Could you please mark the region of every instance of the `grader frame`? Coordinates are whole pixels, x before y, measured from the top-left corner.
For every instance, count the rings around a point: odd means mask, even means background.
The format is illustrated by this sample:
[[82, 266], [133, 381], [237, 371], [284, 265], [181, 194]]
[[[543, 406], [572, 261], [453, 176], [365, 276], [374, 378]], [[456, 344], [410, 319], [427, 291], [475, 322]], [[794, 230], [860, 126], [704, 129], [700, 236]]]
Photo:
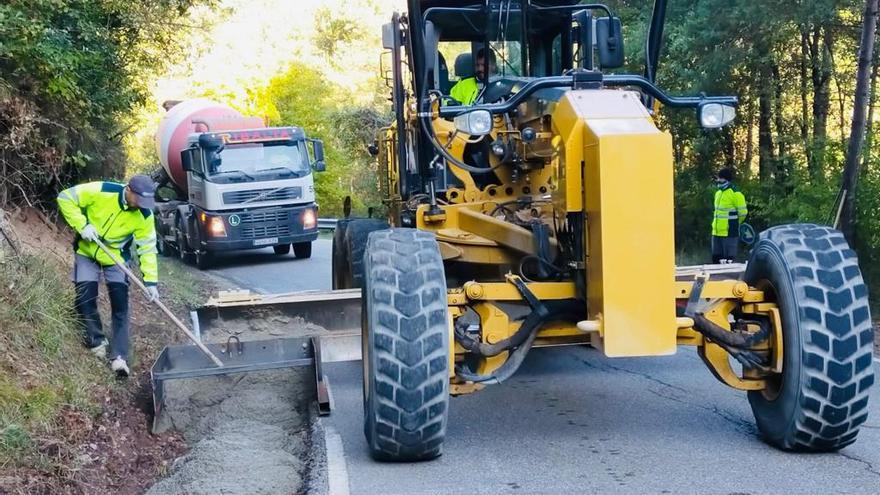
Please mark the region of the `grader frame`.
[[[654, 124], [660, 107], [697, 109], [702, 123], [724, 125], [705, 114], [728, 115], [738, 103], [736, 97], [671, 97], [654, 84], [667, 1], [655, 1], [646, 52], [647, 65], [643, 76], [605, 74], [622, 62], [614, 53], [623, 51], [619, 21], [607, 6], [562, 0], [409, 0], [407, 14], [395, 14], [382, 35], [391, 53], [391, 90], [395, 121], [379, 135], [376, 146], [388, 213], [387, 221], [341, 219], [334, 238], [334, 289], [362, 287], [365, 433], [372, 456], [385, 460], [424, 460], [441, 454], [450, 395], [469, 393], [512, 376], [531, 347], [590, 344], [609, 357], [671, 355], [679, 345], [694, 346], [715, 377], [732, 388], [747, 391], [761, 433], [771, 443], [784, 449], [821, 451], [838, 449], [852, 443], [866, 418], [868, 392], [873, 382], [870, 325], [866, 291], [856, 258], [839, 232], [817, 225], [783, 225], [763, 232], [739, 278], [710, 277], [731, 267], [712, 266], [686, 271], [675, 268], [672, 137]], [[515, 74], [483, 79], [482, 100], [469, 107], [452, 102], [441, 90], [445, 76], [440, 46], [444, 40], [471, 45], [471, 56], [492, 49]], [[512, 38], [519, 49], [507, 51]]]

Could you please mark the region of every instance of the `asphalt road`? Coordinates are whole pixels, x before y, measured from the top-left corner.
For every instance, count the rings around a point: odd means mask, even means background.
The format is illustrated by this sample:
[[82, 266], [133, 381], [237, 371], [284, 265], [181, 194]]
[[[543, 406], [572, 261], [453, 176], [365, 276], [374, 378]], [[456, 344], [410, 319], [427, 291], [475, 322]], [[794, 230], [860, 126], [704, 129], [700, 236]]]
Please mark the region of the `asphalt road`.
[[[784, 453], [759, 441], [746, 396], [715, 381], [691, 349], [683, 349], [674, 357], [609, 360], [588, 346], [533, 350], [515, 378], [472, 395], [452, 399], [444, 455], [433, 461], [416, 464], [382, 464], [369, 459], [363, 439], [360, 362], [336, 363], [326, 367], [334, 402], [333, 415], [321, 421], [333, 440], [328, 443], [331, 494], [511, 494], [606, 493], [783, 494], [880, 493], [880, 397], [873, 397], [870, 416], [856, 443], [838, 453], [815, 455]], [[271, 251], [244, 253], [223, 261], [214, 273], [254, 290], [270, 293], [329, 287], [329, 241], [318, 241], [311, 260], [278, 259]]]
[[331, 289], [331, 241], [327, 239], [319, 239], [313, 242], [312, 256], [308, 259], [297, 259], [292, 252], [286, 255], [275, 255], [271, 247], [267, 248], [216, 254], [213, 264], [207, 273], [225, 280], [224, 285], [237, 288], [246, 289], [264, 294], [275, 294], [306, 290]]

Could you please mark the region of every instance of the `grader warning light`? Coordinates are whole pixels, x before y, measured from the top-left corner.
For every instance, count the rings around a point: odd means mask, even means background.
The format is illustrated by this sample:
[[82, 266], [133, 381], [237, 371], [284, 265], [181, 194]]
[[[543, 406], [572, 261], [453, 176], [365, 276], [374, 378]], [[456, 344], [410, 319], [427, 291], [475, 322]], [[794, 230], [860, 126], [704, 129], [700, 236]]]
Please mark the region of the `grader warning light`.
[[[394, 121], [375, 141], [388, 219], [340, 219], [333, 241], [333, 288], [363, 288], [362, 326], [364, 429], [369, 450], [376, 459], [415, 461], [439, 456], [445, 438], [450, 395], [470, 393], [513, 376], [532, 347], [590, 344], [609, 357], [670, 355], [681, 345], [694, 346], [711, 373], [725, 384], [746, 392], [760, 432], [767, 441], [785, 450], [833, 451], [853, 442], [867, 417], [868, 394], [874, 380], [871, 358], [873, 336], [865, 286], [856, 256], [840, 233], [819, 225], [783, 225], [759, 234], [746, 265], [675, 267], [672, 137], [654, 123], [659, 109], [691, 108], [705, 128], [718, 128], [732, 121], [738, 101], [734, 96], [670, 96], [655, 84], [667, 1], [656, 0], [648, 32], [644, 74], [606, 74], [602, 70], [622, 64], [622, 29], [608, 6], [563, 0], [408, 0], [408, 10], [383, 28], [383, 44], [390, 49]], [[477, 91], [474, 105], [457, 102], [458, 84]], [[450, 74], [454, 59], [456, 69], [473, 64], [471, 73]]]

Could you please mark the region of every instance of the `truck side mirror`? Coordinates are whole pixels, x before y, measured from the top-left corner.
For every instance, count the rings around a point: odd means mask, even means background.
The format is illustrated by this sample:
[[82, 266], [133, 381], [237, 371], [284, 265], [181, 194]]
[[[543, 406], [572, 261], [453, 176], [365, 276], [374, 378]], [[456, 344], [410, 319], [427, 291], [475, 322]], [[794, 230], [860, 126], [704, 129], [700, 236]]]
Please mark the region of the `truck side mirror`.
[[600, 69], [610, 69], [624, 66], [624, 45], [620, 18], [616, 17], [604, 17], [596, 19], [596, 37], [599, 59]]
[[310, 139], [313, 149], [313, 154], [314, 160], [312, 164], [313, 169], [318, 172], [322, 172], [326, 170], [326, 165], [324, 159], [324, 154], [323, 141], [316, 139]]
[[181, 161], [182, 169], [187, 172], [192, 172], [192, 157], [190, 149], [185, 149], [180, 152], [181, 156]]

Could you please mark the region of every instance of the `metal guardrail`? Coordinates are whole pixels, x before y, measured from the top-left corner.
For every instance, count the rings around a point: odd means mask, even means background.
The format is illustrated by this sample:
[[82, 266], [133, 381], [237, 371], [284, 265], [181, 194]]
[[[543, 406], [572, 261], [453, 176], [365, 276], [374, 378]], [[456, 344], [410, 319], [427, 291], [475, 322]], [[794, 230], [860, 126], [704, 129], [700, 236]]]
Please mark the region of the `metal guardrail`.
[[321, 230], [335, 230], [338, 220], [333, 218], [318, 218], [318, 228]]

